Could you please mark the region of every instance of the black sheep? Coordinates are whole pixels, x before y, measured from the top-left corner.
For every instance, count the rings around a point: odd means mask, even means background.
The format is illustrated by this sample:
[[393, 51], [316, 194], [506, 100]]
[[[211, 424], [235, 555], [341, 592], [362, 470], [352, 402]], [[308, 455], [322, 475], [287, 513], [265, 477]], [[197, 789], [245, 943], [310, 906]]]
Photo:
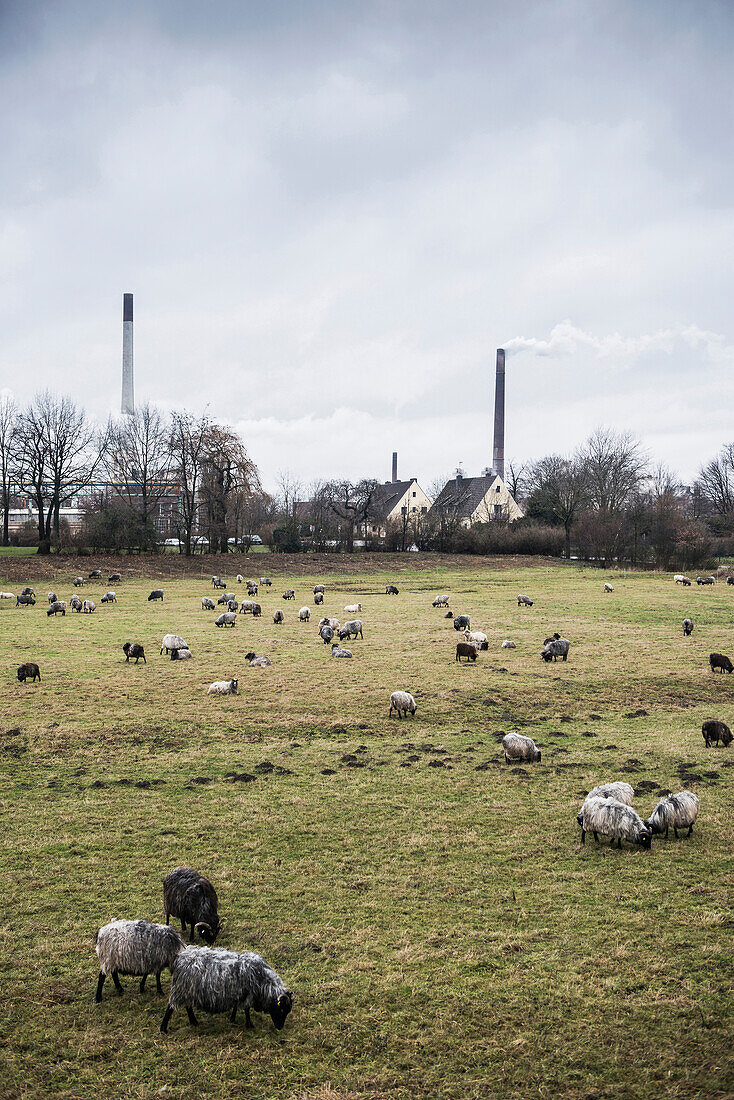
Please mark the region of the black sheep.
[[163, 898], [167, 925], [171, 916], [177, 917], [181, 920], [182, 930], [186, 930], [187, 923], [190, 930], [190, 942], [193, 942], [195, 930], [209, 945], [213, 944], [223, 925], [218, 916], [218, 900], [214, 885], [204, 876], [188, 867], [178, 867], [167, 875], [163, 882]]

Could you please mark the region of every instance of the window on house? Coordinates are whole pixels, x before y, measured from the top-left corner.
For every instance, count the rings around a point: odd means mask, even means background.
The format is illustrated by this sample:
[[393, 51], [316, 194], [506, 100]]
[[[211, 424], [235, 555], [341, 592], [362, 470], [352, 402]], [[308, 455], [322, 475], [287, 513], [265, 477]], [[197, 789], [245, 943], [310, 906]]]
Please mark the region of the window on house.
[[420, 511], [422, 515], [427, 513], [427, 508], [426, 506], [422, 506], [420, 510]]
[[494, 514], [497, 515], [501, 515], [503, 510], [502, 505], [500, 505], [496, 504], [495, 506], [494, 504]]
[[417, 494], [416, 491], [413, 491], [412, 496], [414, 498], [416, 498]]
[[500, 493], [501, 491], [501, 486], [498, 484], [496, 487], [496, 493]]

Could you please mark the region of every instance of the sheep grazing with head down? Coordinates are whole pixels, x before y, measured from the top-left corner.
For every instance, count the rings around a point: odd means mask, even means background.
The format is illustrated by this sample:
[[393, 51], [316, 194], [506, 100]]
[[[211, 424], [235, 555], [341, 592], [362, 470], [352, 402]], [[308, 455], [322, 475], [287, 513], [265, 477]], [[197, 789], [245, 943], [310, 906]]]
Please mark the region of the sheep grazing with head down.
[[623, 839], [647, 849], [651, 846], [652, 834], [634, 809], [619, 800], [612, 798], [587, 798], [576, 818], [581, 828], [581, 844], [585, 843], [586, 833], [591, 831], [595, 840], [599, 841], [599, 834], [611, 837], [611, 846], [616, 842], [621, 849]]
[[547, 663], [552, 660], [556, 661], [560, 656], [565, 663], [570, 649], [570, 643], [567, 639], [561, 638], [555, 638], [546, 645], [545, 645], [541, 653], [541, 658]]
[[320, 592], [314, 593], [314, 604], [318, 606], [323, 605], [324, 599], [324, 593]]
[[226, 588], [226, 582], [218, 575], [212, 576], [212, 584], [213, 588], [217, 589], [222, 588]]
[[718, 668], [722, 673], [727, 673], [731, 674], [734, 670], [734, 667], [729, 657], [719, 653], [711, 653], [709, 659], [712, 672], [716, 672]]
[[228, 604], [231, 600], [235, 599], [235, 593], [231, 592], [226, 592], [218, 598], [217, 603], [219, 605], [224, 605]]
[[437, 596], [436, 596], [432, 603], [432, 607], [448, 607], [449, 601], [449, 594], [442, 594]]
[[607, 582], [605, 582], [604, 587], [604, 589], [603, 589], [605, 593], [611, 593], [615, 590], [614, 589], [611, 583]]
[[37, 678], [40, 683], [41, 679], [40, 669], [38, 665], [32, 662], [27, 662], [19, 667], [17, 670], [17, 678], [19, 682], [25, 683], [27, 679], [31, 679], [34, 684]]
[[173, 634], [167, 634], [163, 637], [160, 649], [160, 653], [163, 654], [164, 648], [167, 654], [176, 649], [185, 649], [189, 648], [186, 642], [181, 636]]
[[72, 583], [74, 587], [79, 587], [84, 585], [84, 577], [78, 576], [73, 579]]
[[122, 578], [120, 572], [111, 574], [108, 578], [108, 583], [117, 583], [121, 582]]
[[48, 601], [50, 605], [58, 600], [58, 595], [54, 592], [48, 592]]
[[693, 621], [689, 618], [685, 618], [682, 623], [684, 636], [689, 636], [693, 632], [694, 626]]
[[219, 628], [234, 627], [237, 621], [237, 616], [236, 612], [229, 611], [220, 615], [215, 621], [214, 625]]
[[244, 580], [244, 579], [243, 575], [239, 574], [237, 574], [236, 579], [237, 583], [242, 584]]
[[703, 577], [698, 576], [697, 579], [697, 585], [701, 585], [706, 586], [715, 584], [715, 579], [713, 576]]
[[102, 989], [106, 978], [111, 976], [119, 995], [124, 991], [119, 979], [119, 975], [141, 976], [140, 993], [144, 992], [148, 974], [155, 973], [157, 993], [162, 994], [161, 974], [164, 969], [171, 968], [178, 953], [185, 948], [185, 941], [174, 928], [144, 920], [113, 920], [98, 930], [95, 949], [99, 959], [100, 969], [95, 999], [99, 1003], [102, 999]]
[[334, 637], [334, 631], [328, 624], [324, 624], [319, 630], [319, 634], [325, 645], [331, 644]]
[[145, 664], [146, 662], [144, 648], [141, 644], [127, 642], [123, 644], [122, 649], [126, 656], [126, 664], [134, 657], [136, 665], [142, 657]]
[[386, 595], [399, 595], [399, 590], [396, 586], [392, 584], [388, 584], [386, 587]]
[[212, 599], [208, 597], [202, 597], [201, 601], [201, 605], [203, 610], [215, 610], [216, 605]]
[[325, 594], [325, 584], [316, 584], [313, 589], [313, 594], [315, 595], [319, 593]]
[[280, 624], [284, 622], [284, 613], [280, 610], [276, 610], [273, 615], [273, 620], [274, 624]]
[[96, 608], [95, 602], [90, 599], [86, 599], [83, 601], [82, 612], [85, 613], [93, 613]]
[[721, 743], [724, 747], [728, 747], [732, 742], [732, 734], [730, 729], [726, 723], [720, 720], [708, 719], [702, 723], [702, 734], [707, 748], [714, 744]]
[[248, 580], [246, 584], [248, 595], [253, 596], [258, 595], [258, 587], [257, 583]]
[[691, 584], [690, 579], [686, 576], [682, 574], [676, 574], [673, 579], [676, 584], [683, 584], [684, 586], [688, 586]]
[[228, 681], [218, 681], [211, 684], [208, 689], [208, 694], [218, 694], [222, 695], [231, 694], [238, 694], [238, 679], [233, 679]]
[[338, 632], [340, 641], [359, 637], [363, 639], [363, 627], [362, 620], [355, 619], [345, 622]]
[[353, 656], [352, 651], [342, 647], [337, 643], [332, 643], [331, 650], [331, 656], [338, 658], [352, 658]]
[[282, 598], [285, 600], [295, 599], [295, 590], [291, 589], [287, 589], [283, 594]]
[[272, 580], [266, 576], [262, 576], [258, 579], [261, 586], [270, 587], [272, 586]]
[[157, 589], [152, 591], [148, 597], [148, 602], [154, 601], [158, 600], [163, 601], [164, 597], [164, 593], [162, 589]]
[[417, 710], [417, 706], [414, 697], [409, 692], [397, 690], [390, 695], [390, 706], [389, 717], [391, 717], [394, 709], [400, 719], [409, 712], [414, 716]]
[[541, 751], [532, 739], [516, 733], [511, 733], [504, 736], [501, 742], [507, 764], [519, 762], [541, 762]]
[[693, 826], [696, 822], [699, 810], [699, 800], [695, 793], [685, 790], [675, 794], [670, 793], [659, 801], [649, 818], [645, 822], [645, 826], [654, 834], [658, 835], [664, 833], [667, 840], [670, 826], [674, 829], [674, 836], [678, 839], [678, 829], [688, 828], [688, 837], [692, 834]]
[[66, 601], [59, 601], [57, 600], [51, 604], [47, 610], [47, 617], [60, 613], [65, 617], [67, 606]]
[[88, 573], [89, 579], [101, 579], [102, 575], [102, 571], [99, 569], [95, 569]]
[[75, 595], [70, 598], [69, 605], [73, 612], [81, 613], [83, 604], [81, 599], [76, 595]]
[[467, 663], [476, 661], [477, 657], [477, 648], [472, 644], [464, 642], [460, 642], [456, 645], [455, 656], [455, 662], [461, 663], [461, 658], [463, 657], [467, 659]]
[[29, 594], [25, 594], [21, 593], [16, 598], [16, 607], [21, 606], [34, 606], [36, 601], [33, 595]]
[[294, 995], [262, 957], [254, 952], [236, 953], [220, 948], [187, 947], [178, 954], [172, 969], [172, 980], [168, 1005], [160, 1026], [161, 1032], [166, 1034], [172, 1013], [176, 1008], [185, 1007], [191, 1026], [198, 1024], [193, 1009], [199, 1009], [209, 1013], [229, 1013], [231, 1022], [236, 1022], [237, 1009], [244, 1008], [247, 1028], [253, 1028], [250, 1011], [269, 1013], [276, 1028], [281, 1031], [293, 1005]]
[[517, 597], [517, 601], [518, 607], [524, 606], [533, 607], [533, 601], [527, 596], [520, 593]]
[[310, 607], [304, 606], [299, 610], [298, 614], [298, 618], [300, 622], [309, 622], [311, 613], [310, 612]]
[[112, 603], [116, 602], [116, 593], [110, 590], [105, 593], [101, 598], [101, 603], [105, 604], [108, 603]]
[[180, 919], [183, 932], [189, 925], [190, 941], [192, 943], [195, 931], [209, 944], [213, 944], [223, 924], [218, 915], [218, 898], [213, 884], [203, 875], [188, 867], [180, 866], [169, 873], [163, 880], [163, 902], [167, 926], [171, 916]]
[[453, 626], [456, 631], [462, 631], [469, 630], [471, 626], [470, 615], [461, 614], [454, 617], [453, 622]]

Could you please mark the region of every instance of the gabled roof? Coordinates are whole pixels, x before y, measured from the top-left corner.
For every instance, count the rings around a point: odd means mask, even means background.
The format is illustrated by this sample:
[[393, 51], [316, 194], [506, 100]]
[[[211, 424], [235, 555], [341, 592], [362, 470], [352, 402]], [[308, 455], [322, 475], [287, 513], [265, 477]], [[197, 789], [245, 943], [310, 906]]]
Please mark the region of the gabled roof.
[[412, 485], [413, 480], [401, 482], [386, 482], [377, 486], [373, 494], [370, 515], [377, 522], [384, 522]]
[[497, 475], [493, 473], [488, 476], [454, 478], [447, 482], [434, 502], [432, 510], [450, 510], [460, 519], [470, 518], [481, 503], [485, 496], [497, 479]]

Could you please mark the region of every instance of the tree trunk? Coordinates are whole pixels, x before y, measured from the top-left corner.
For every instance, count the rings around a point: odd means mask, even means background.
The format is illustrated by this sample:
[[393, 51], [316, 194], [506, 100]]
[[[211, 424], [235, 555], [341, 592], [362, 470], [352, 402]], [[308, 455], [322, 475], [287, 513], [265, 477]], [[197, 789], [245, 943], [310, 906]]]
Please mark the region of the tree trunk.
[[565, 527], [565, 555], [567, 560], [570, 560], [571, 554], [571, 538], [570, 525]]

